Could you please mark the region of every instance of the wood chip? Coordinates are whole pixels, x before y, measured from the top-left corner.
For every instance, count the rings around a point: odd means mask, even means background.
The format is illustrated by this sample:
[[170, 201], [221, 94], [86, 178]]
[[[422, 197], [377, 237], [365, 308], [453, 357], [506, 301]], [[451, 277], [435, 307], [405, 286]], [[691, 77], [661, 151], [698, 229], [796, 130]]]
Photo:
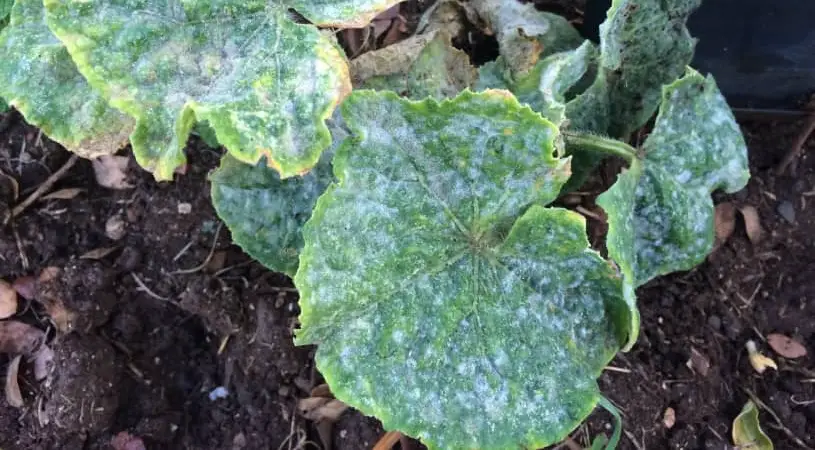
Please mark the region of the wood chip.
[[99, 260], [104, 258], [112, 253], [120, 247], [101, 247], [103, 248], [98, 248], [85, 253], [78, 258], [80, 259], [84, 259]]
[[5, 319], [14, 315], [17, 311], [18, 303], [17, 292], [12, 285], [0, 279], [0, 319]]
[[20, 408], [24, 406], [24, 403], [18, 380], [19, 372], [19, 368], [22, 356], [18, 355], [12, 359], [8, 366], [5, 381], [5, 398], [7, 403], [11, 406], [16, 408]]
[[669, 429], [673, 428], [676, 422], [676, 414], [674, 408], [668, 407], [664, 412], [662, 422], [665, 428]]
[[789, 359], [794, 359], [803, 357], [807, 355], [807, 350], [801, 343], [787, 336], [780, 334], [775, 333], [767, 335], [767, 341], [770, 347], [779, 355]]
[[74, 198], [85, 190], [81, 188], [68, 188], [55, 191], [42, 197], [41, 200], [69, 200]]
[[739, 210], [743, 218], [745, 224], [746, 234], [753, 245], [759, 244], [763, 239], [765, 235], [765, 232], [763, 228], [756, 208], [748, 205], [740, 208]]
[[0, 353], [31, 355], [35, 353], [41, 347], [45, 340], [45, 336], [44, 332], [30, 325], [14, 320], [0, 321]]
[[91, 160], [98, 185], [111, 189], [121, 190], [135, 187], [127, 181], [127, 169], [129, 161], [128, 157], [122, 156], [107, 155]]

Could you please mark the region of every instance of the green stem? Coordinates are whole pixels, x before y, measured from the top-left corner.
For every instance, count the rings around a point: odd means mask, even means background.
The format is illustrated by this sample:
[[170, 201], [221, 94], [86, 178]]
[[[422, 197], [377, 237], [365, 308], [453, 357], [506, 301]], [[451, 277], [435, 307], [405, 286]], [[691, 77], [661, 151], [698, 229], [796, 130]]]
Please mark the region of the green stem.
[[595, 152], [607, 154], [620, 157], [631, 163], [637, 159], [637, 154], [636, 149], [625, 143], [620, 141], [586, 133], [567, 132], [563, 132], [563, 136], [568, 144], [584, 148]]
[[621, 438], [622, 430], [622, 418], [617, 408], [606, 398], [601, 396], [598, 404], [609, 412], [615, 420], [615, 427], [611, 437], [607, 443], [606, 450], [612, 450], [616, 448]]

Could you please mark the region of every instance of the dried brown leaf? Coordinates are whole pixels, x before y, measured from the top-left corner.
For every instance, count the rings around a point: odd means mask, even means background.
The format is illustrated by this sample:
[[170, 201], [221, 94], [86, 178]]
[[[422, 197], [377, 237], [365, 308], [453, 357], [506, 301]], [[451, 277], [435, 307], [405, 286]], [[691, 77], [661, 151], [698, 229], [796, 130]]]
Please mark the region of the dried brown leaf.
[[715, 232], [716, 240], [722, 243], [726, 241], [733, 233], [735, 229], [736, 215], [736, 208], [732, 203], [726, 202], [717, 205], [715, 209]]
[[348, 406], [339, 400], [322, 397], [312, 397], [303, 399], [298, 402], [298, 409], [301, 415], [307, 419], [317, 422], [329, 421], [330, 422], [336, 422]]
[[662, 422], [665, 428], [669, 429], [673, 428], [676, 422], [676, 414], [674, 408], [668, 407], [664, 412]]
[[81, 188], [67, 188], [55, 191], [42, 197], [41, 200], [69, 200], [74, 198], [85, 190]]
[[770, 347], [779, 355], [789, 359], [794, 359], [806, 356], [807, 352], [806, 348], [799, 342], [787, 336], [780, 334], [775, 333], [767, 335], [767, 341]]
[[98, 248], [85, 253], [78, 258], [80, 259], [84, 259], [99, 260], [104, 258], [120, 248], [118, 247], [101, 247], [103, 248]]
[[24, 403], [18, 380], [21, 355], [18, 355], [12, 359], [8, 366], [5, 381], [5, 395], [6, 401], [11, 407], [20, 408], [24, 406]]
[[97, 182], [99, 185], [107, 188], [121, 190], [135, 187], [127, 181], [127, 170], [129, 158], [122, 156], [106, 155], [92, 160], [92, 164]]
[[12, 316], [16, 313], [18, 304], [17, 292], [12, 285], [0, 279], [0, 319], [5, 319]]
[[14, 320], [0, 321], [0, 353], [31, 355], [39, 349], [45, 340], [45, 336], [44, 332], [30, 325]]
[[37, 293], [37, 278], [33, 276], [25, 276], [18, 278], [13, 282], [13, 286], [18, 295], [24, 298], [24, 299], [31, 300], [35, 298]]
[[705, 355], [694, 348], [691, 348], [691, 355], [689, 359], [686, 364], [689, 368], [698, 373], [705, 378], [708, 374], [710, 369], [710, 363], [708, 359]]
[[765, 235], [765, 232], [763, 228], [756, 208], [748, 205], [741, 208], [739, 210], [743, 218], [747, 235], [752, 244], [757, 245], [762, 241]]

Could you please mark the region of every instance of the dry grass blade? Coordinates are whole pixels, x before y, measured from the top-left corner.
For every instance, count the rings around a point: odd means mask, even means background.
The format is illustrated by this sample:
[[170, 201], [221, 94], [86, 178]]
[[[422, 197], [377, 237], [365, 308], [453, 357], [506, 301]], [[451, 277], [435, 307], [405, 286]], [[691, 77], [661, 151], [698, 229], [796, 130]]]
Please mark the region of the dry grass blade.
[[20, 362], [21, 362], [22, 355], [18, 355], [12, 359], [7, 369], [5, 383], [5, 397], [8, 404], [13, 407], [20, 408], [24, 406], [24, 403], [18, 380]]

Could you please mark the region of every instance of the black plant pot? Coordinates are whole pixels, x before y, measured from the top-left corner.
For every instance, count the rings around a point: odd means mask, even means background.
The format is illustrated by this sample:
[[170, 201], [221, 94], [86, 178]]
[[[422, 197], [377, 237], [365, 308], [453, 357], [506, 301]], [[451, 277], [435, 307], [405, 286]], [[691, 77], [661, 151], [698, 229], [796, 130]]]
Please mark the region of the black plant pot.
[[[702, 5], [690, 18], [688, 24], [691, 34], [699, 40], [692, 66], [703, 73], [712, 73], [732, 107], [796, 109], [807, 97], [815, 92], [815, 0], [703, 0]], [[596, 41], [598, 37], [598, 26], [604, 19], [611, 0], [587, 0], [586, 14], [582, 31], [588, 38]]]

